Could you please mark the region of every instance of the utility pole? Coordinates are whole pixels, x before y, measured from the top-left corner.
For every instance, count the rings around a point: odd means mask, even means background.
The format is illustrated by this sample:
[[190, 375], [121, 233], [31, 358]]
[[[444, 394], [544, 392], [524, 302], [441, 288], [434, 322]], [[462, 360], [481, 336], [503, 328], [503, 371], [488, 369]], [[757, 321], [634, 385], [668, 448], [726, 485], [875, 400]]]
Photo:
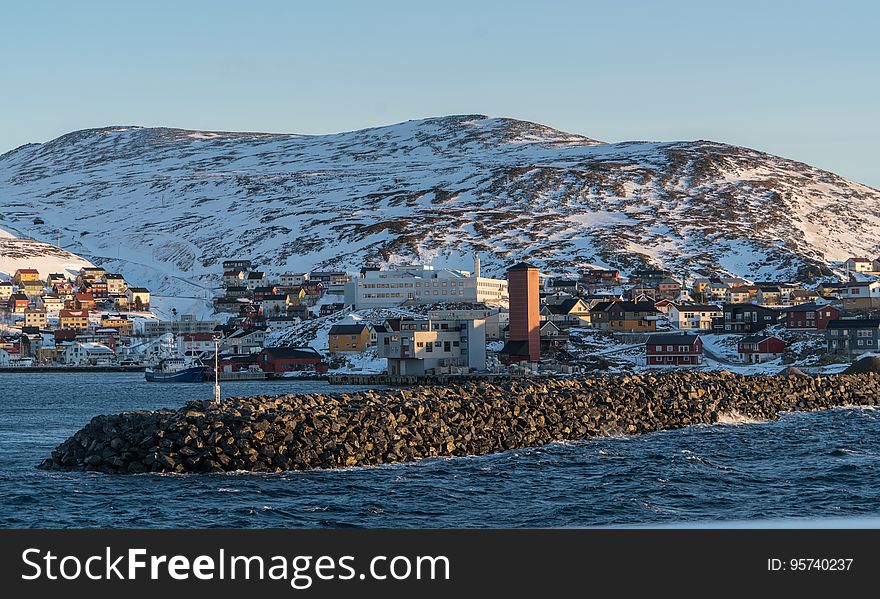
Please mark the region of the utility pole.
[[218, 356], [219, 352], [219, 340], [216, 334], [213, 338], [215, 353], [215, 376], [214, 399], [215, 404], [218, 406], [221, 404], [221, 393], [219, 381], [219, 366], [218, 368], [219, 360]]

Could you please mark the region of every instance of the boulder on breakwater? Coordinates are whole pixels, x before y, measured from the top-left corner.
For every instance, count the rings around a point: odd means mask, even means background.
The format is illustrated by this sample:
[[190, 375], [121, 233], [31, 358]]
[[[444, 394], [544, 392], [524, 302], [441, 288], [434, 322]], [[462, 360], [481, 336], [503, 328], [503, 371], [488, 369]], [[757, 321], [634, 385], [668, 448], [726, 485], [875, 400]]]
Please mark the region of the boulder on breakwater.
[[183, 473], [237, 471], [272, 472], [385, 464], [439, 456], [477, 455], [604, 435], [635, 434], [720, 422], [727, 413], [758, 420], [775, 419], [782, 411], [810, 411], [842, 406], [880, 406], [880, 374], [868, 373], [812, 377], [741, 376], [729, 372], [683, 372], [607, 375], [573, 378], [538, 378], [504, 383], [474, 382], [457, 385], [370, 390], [355, 393], [309, 394], [230, 398], [217, 407], [209, 401], [194, 401], [175, 411], [137, 412], [98, 416], [57, 448], [37, 467], [52, 470], [81, 470], [114, 473], [170, 472]]

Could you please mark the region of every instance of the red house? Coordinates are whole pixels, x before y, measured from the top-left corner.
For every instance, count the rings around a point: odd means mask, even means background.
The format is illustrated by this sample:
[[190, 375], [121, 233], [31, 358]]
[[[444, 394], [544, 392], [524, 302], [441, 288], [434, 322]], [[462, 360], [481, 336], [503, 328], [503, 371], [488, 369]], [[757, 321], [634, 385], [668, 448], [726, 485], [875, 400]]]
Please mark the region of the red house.
[[738, 344], [739, 360], [745, 363], [759, 363], [769, 361], [781, 356], [786, 346], [785, 342], [777, 336], [756, 334], [745, 337], [740, 340]]
[[321, 363], [322, 357], [317, 351], [310, 347], [276, 347], [274, 348], [264, 348], [258, 355], [258, 362], [263, 372], [278, 373], [306, 370], [314, 370], [318, 372], [326, 372], [328, 366]]
[[837, 308], [830, 305], [821, 305], [814, 303], [801, 304], [788, 309], [786, 313], [786, 329], [813, 330], [825, 330], [828, 322], [839, 318], [841, 311]]
[[20, 293], [16, 293], [11, 295], [7, 301], [7, 309], [11, 312], [18, 314], [23, 314], [29, 305], [29, 301], [26, 295]]
[[699, 336], [686, 333], [664, 334], [651, 335], [645, 343], [646, 361], [647, 366], [691, 366], [703, 364], [703, 343]]

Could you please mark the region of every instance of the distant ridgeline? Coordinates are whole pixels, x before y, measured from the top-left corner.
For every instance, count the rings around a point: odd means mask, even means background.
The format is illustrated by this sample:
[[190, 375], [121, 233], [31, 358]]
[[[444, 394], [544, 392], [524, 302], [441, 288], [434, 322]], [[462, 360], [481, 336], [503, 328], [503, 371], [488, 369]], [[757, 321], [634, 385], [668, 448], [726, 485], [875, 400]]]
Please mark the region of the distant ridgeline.
[[311, 394], [230, 398], [218, 406], [206, 401], [191, 402], [177, 411], [135, 412], [97, 417], [57, 448], [38, 466], [43, 469], [101, 471], [106, 473], [259, 471], [273, 472], [405, 462], [431, 457], [476, 455], [607, 435], [633, 434], [722, 422], [729, 416], [763, 420], [777, 418], [780, 412], [821, 410], [841, 406], [880, 406], [880, 374], [874, 372], [816, 377], [804, 375], [747, 377], [724, 372], [688, 372], [660, 374], [609, 375], [580, 378], [524, 379], [498, 384], [485, 382], [333, 394]]

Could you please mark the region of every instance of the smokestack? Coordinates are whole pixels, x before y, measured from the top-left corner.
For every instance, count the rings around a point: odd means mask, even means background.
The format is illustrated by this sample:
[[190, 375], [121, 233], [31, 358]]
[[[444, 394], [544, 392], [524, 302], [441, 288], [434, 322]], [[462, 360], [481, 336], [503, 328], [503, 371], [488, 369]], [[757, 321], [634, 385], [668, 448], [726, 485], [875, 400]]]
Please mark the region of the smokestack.
[[475, 279], [480, 277], [480, 260], [477, 252], [474, 252], [474, 264], [473, 275]]

